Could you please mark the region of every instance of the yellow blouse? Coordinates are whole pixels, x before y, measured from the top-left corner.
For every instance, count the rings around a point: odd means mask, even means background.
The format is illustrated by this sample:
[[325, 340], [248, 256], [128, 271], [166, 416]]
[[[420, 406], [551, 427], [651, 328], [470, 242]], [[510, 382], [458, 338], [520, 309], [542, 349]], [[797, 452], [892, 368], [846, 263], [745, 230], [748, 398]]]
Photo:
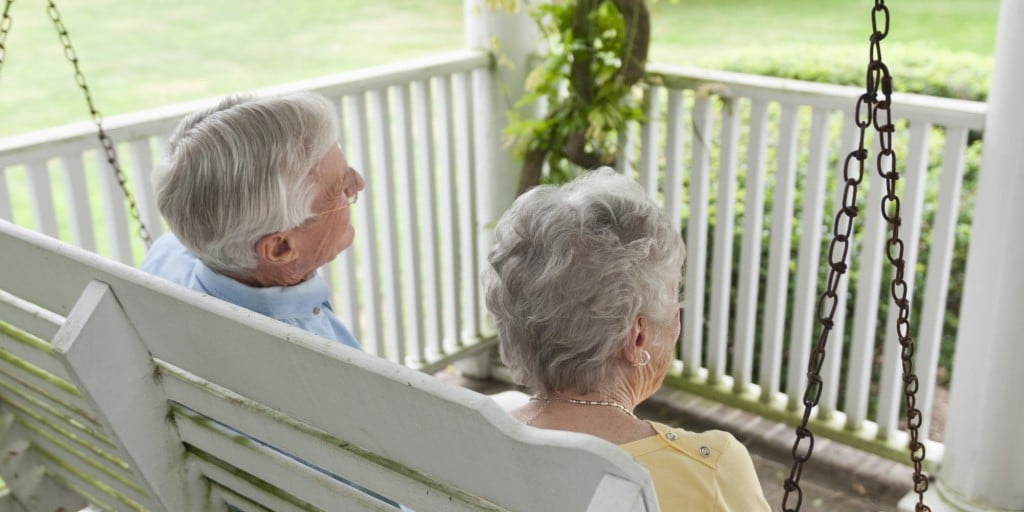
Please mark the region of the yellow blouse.
[[657, 435], [620, 445], [650, 472], [662, 512], [688, 511], [697, 512], [744, 512], [771, 511], [764, 497], [749, 454], [744, 446], [729, 433], [715, 430], [697, 434], [651, 421]]

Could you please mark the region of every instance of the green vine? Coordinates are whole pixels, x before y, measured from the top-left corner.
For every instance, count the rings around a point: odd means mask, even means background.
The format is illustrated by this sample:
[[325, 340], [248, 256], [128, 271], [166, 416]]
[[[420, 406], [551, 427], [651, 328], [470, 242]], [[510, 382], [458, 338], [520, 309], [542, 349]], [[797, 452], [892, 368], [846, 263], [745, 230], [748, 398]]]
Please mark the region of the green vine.
[[[630, 122], [642, 120], [641, 89], [650, 36], [649, 12], [643, 0], [554, 0], [533, 7], [531, 15], [537, 24], [546, 47], [543, 62], [528, 75], [526, 86], [527, 94], [516, 104], [516, 109], [542, 104], [547, 106], [542, 118], [524, 118], [512, 109], [506, 134], [512, 138], [514, 152], [523, 159], [519, 188], [519, 193], [539, 183], [559, 183], [571, 179], [584, 170], [614, 163], [618, 137]], [[547, 174], [541, 175], [546, 162]]]

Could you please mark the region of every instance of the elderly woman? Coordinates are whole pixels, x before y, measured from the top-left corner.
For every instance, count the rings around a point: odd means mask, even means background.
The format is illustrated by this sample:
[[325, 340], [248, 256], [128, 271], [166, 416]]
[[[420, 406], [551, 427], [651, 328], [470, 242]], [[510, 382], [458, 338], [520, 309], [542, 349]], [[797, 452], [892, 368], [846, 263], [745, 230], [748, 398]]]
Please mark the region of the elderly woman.
[[522, 195], [498, 221], [485, 279], [487, 307], [495, 317], [502, 357], [515, 379], [535, 393], [530, 402], [512, 412], [520, 420], [535, 427], [579, 432], [594, 435], [620, 445], [649, 470], [663, 511], [768, 511], [747, 450], [730, 434], [716, 430], [699, 434], [636, 418], [634, 407], [659, 389], [671, 363], [680, 329], [679, 284], [685, 252], [680, 236], [661, 209], [632, 180], [605, 167], [560, 187], [540, 186]]
[[347, 327], [331, 310], [329, 285], [316, 271], [352, 244], [354, 235], [350, 208], [365, 185], [361, 174], [349, 166], [337, 143], [337, 113], [328, 99], [310, 92], [286, 96], [257, 98], [241, 96], [229, 97], [214, 107], [191, 114], [180, 123], [170, 138], [167, 156], [155, 172], [154, 180], [159, 208], [173, 233], [159, 239], [145, 257], [142, 270], [355, 348], [361, 348]]

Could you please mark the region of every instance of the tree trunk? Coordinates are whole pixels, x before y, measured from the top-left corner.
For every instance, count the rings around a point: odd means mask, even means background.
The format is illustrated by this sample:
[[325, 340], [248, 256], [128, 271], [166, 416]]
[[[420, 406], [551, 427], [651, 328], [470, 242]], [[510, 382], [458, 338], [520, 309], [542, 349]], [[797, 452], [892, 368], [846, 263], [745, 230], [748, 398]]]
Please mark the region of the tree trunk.
[[[595, 52], [592, 43], [595, 36], [591, 15], [605, 0], [578, 0], [572, 27], [574, 41], [586, 42], [573, 50], [573, 61], [570, 69], [568, 105], [552, 105], [547, 118], [551, 120], [560, 108], [573, 108], [593, 102], [594, 82], [591, 66]], [[644, 76], [650, 38], [650, 16], [644, 0], [613, 0], [614, 5], [624, 15], [625, 41], [621, 56], [622, 66], [617, 74], [626, 85], [634, 85]], [[587, 151], [586, 126], [568, 135], [562, 147], [555, 147], [542, 141], [526, 153], [520, 174], [519, 195], [539, 183], [544, 165], [552, 151], [560, 151], [565, 158], [581, 168], [590, 169], [602, 165], [609, 165], [614, 161], [612, 156]]]

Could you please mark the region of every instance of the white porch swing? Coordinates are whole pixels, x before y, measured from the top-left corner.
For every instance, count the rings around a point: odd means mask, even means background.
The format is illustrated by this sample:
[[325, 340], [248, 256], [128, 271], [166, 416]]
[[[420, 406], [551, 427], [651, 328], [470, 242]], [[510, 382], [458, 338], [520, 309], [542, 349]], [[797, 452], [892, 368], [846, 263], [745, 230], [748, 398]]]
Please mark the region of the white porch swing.
[[[365, 338], [378, 340], [371, 350], [394, 361], [428, 369], [439, 367], [462, 356], [466, 349], [484, 349], [474, 337], [487, 337], [474, 286], [474, 257], [486, 244], [485, 219], [494, 219], [509, 199], [504, 192], [511, 175], [504, 155], [486, 143], [466, 152], [453, 146], [451, 134], [462, 133], [468, 141], [497, 137], [498, 127], [483, 111], [504, 109], [488, 78], [490, 73], [507, 74], [509, 70], [490, 70], [487, 56], [465, 51], [405, 70], [396, 65], [390, 72], [403, 78], [388, 82], [376, 75], [354, 75], [343, 85], [310, 82], [292, 87], [319, 88], [342, 97], [357, 156], [388, 163], [393, 156], [360, 134], [376, 130], [393, 145], [409, 147], [408, 153], [446, 159], [451, 167], [468, 176], [475, 164], [497, 162], [498, 173], [477, 177], [475, 190], [463, 191], [452, 177], [427, 193], [410, 171], [409, 190], [389, 199], [380, 226], [388, 226], [417, 214], [425, 201], [443, 197], [454, 214], [435, 223], [446, 233], [426, 235], [422, 246], [395, 233], [363, 259], [378, 254], [384, 271], [371, 266], [367, 275], [371, 285], [356, 287], [364, 268], [357, 272], [355, 260], [340, 261], [334, 270], [343, 290], [354, 290], [342, 300], [352, 318], [362, 318]], [[1024, 192], [1009, 169], [1021, 144], [1011, 121], [1024, 115], [1024, 106], [1011, 92], [1024, 87], [1024, 73], [1011, 69], [1024, 48], [1021, 26], [1024, 12], [1018, 2], [1003, 1], [989, 114], [985, 122], [986, 136], [985, 169], [979, 200], [970, 262], [968, 287], [960, 335], [985, 347], [959, 350], [949, 424], [935, 500], [929, 500], [957, 510], [1024, 510], [1024, 500], [1013, 476], [1024, 473], [1024, 457], [1016, 447], [1001, 444], [998, 439], [1010, 439], [1024, 419], [1024, 407], [1004, 407], [1021, 401], [1011, 395], [1022, 377], [1012, 368], [1020, 349], [1008, 341], [1022, 328], [1013, 306], [1021, 306], [1011, 291], [1019, 288], [1016, 275], [1006, 270], [1007, 255], [1024, 252], [1011, 223], [1003, 222], [1014, 192]], [[436, 276], [416, 276], [414, 294], [403, 294], [387, 274], [412, 276], [414, 270], [399, 264], [417, 254], [425, 256], [447, 250], [464, 255], [464, 260], [427, 262], [427, 268], [445, 269]], [[78, 151], [87, 145], [77, 140], [49, 149], [0, 146], [0, 165], [39, 161], [43, 156]], [[505, 25], [511, 18], [495, 13], [488, 21], [466, 27], [473, 48], [488, 49], [493, 32], [522, 30], [522, 19]], [[436, 297], [436, 309], [416, 319], [405, 320], [397, 330], [385, 325], [383, 318], [400, 311], [406, 297]], [[435, 139], [412, 136], [412, 131], [385, 134], [384, 120], [392, 110], [400, 110], [418, 134], [449, 131]], [[531, 50], [522, 38], [502, 48], [515, 59]], [[56, 220], [48, 220], [46, 204], [38, 209], [43, 232], [56, 236]], [[154, 216], [144, 198], [140, 198], [140, 223], [152, 227]], [[185, 109], [171, 110], [153, 124], [167, 127]], [[481, 6], [467, 1], [467, 20], [483, 17]], [[130, 143], [132, 154], [147, 156], [150, 139], [143, 144]], [[8, 255], [0, 256], [0, 265], [15, 268], [24, 263]], [[708, 110], [694, 112], [695, 125], [707, 121]], [[399, 93], [389, 97], [386, 83], [399, 83]], [[133, 177], [145, 174], [146, 167], [133, 162]], [[1001, 302], [994, 307], [984, 292], [991, 289]], [[461, 95], [474, 98], [469, 105], [451, 101]], [[124, 133], [123, 124], [113, 123], [112, 133]], [[991, 462], [981, 467], [973, 462], [980, 456]], [[401, 189], [401, 184], [380, 182], [382, 187]], [[131, 264], [131, 250], [119, 259]], [[459, 218], [472, 219], [469, 227], [459, 224]], [[403, 334], [419, 339], [407, 344]], [[792, 476], [799, 477], [799, 457]], [[360, 311], [359, 303], [368, 305], [370, 312]], [[471, 200], [458, 200], [465, 192]], [[135, 182], [144, 188], [145, 178]], [[1008, 313], [995, 315], [994, 308]], [[399, 197], [415, 198], [403, 203]], [[37, 188], [48, 188], [41, 180]]]

